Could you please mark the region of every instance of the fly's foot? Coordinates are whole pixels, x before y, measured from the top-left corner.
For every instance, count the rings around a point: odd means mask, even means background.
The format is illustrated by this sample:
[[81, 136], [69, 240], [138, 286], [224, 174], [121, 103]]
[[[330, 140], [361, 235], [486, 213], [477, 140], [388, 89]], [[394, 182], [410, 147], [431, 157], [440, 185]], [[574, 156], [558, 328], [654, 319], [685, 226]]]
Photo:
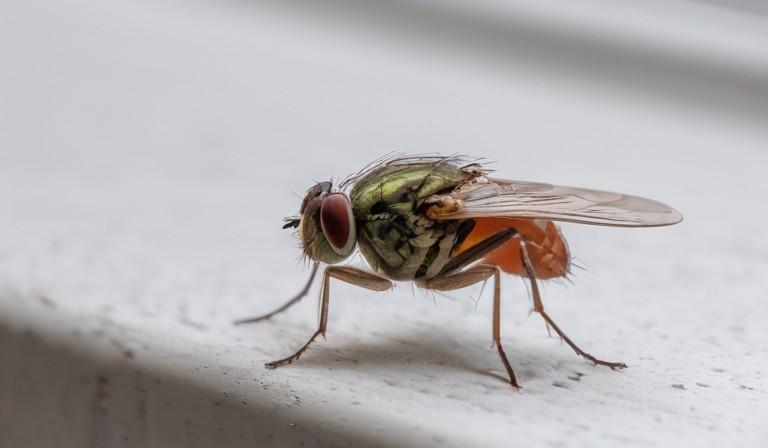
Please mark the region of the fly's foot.
[[293, 359], [288, 360], [282, 359], [280, 359], [276, 361], [268, 362], [264, 363], [264, 367], [269, 368], [267, 369], [273, 370], [277, 368], [286, 364], [289, 364], [293, 362]]
[[284, 365], [290, 364], [298, 359], [301, 353], [302, 352], [297, 352], [297, 353], [289, 357], [270, 362], [265, 364], [266, 368], [271, 370]]
[[267, 369], [274, 369], [283, 365], [290, 364], [298, 359], [308, 348], [315, 340], [319, 335], [325, 336], [325, 332], [318, 330], [313, 335], [306, 343], [304, 346], [300, 348], [297, 352], [292, 355], [288, 357], [267, 363], [264, 364]]
[[521, 386], [517, 383], [515, 374], [509, 362], [501, 344], [500, 340], [494, 342], [495, 343], [499, 355], [505, 367], [508, 374], [510, 383], [515, 389], [520, 390]]
[[613, 370], [627, 368], [626, 364], [622, 362], [611, 362], [605, 361], [598, 359], [591, 355], [587, 353], [577, 351], [578, 355], [579, 354], [596, 365], [600, 365], [608, 367]]

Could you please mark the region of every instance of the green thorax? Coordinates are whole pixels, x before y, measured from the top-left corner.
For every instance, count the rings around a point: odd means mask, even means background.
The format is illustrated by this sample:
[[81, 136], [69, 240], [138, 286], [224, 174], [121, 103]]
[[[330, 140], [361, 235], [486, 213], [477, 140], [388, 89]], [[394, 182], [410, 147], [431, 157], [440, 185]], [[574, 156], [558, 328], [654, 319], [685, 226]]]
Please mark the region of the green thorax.
[[422, 201], [431, 195], [450, 191], [474, 175], [449, 164], [416, 163], [385, 166], [367, 174], [357, 181], [350, 193], [350, 197], [358, 231], [358, 246], [373, 269], [390, 278], [397, 280], [425, 279], [437, 275], [449, 259], [454, 247], [465, 228], [462, 221], [434, 221], [426, 217], [420, 207]]

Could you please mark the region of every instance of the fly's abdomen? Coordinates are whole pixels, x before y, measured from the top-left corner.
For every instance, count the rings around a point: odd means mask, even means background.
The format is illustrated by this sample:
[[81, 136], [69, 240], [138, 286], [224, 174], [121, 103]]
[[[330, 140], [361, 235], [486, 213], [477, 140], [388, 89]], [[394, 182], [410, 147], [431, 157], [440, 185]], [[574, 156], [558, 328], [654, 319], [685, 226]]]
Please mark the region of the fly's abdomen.
[[[564, 277], [569, 273], [570, 257], [567, 244], [556, 225], [552, 221], [536, 220], [524, 220], [504, 218], [477, 218], [473, 230], [454, 251], [455, 256], [495, 234], [506, 229], [514, 229], [528, 241], [527, 250], [530, 261], [537, 278], [542, 279], [548, 279]], [[523, 276], [527, 275], [520, 248], [520, 240], [516, 238], [511, 240], [488, 255], [484, 259], [485, 263], [495, 264], [507, 273]]]

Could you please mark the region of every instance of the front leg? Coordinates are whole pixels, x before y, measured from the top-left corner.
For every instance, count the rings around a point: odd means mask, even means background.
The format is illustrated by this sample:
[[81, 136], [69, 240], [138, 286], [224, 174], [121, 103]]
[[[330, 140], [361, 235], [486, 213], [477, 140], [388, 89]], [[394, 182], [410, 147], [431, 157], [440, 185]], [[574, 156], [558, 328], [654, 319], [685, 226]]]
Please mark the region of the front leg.
[[316, 338], [321, 335], [325, 338], [328, 317], [329, 299], [329, 284], [331, 277], [357, 286], [376, 291], [384, 291], [391, 288], [392, 284], [389, 280], [364, 270], [347, 266], [328, 266], [324, 272], [321, 297], [321, 301], [320, 320], [318, 328], [309, 340], [296, 352], [291, 356], [271, 362], [266, 363], [266, 367], [272, 369], [287, 364], [291, 363], [299, 358]]
[[481, 282], [485, 281], [492, 276], [494, 277], [494, 300], [493, 323], [493, 340], [497, 348], [498, 353], [508, 373], [511, 385], [516, 388], [520, 389], [513, 370], [502, 347], [500, 336], [500, 270], [496, 265], [480, 264], [461, 271], [446, 274], [442, 274], [426, 280], [418, 282], [418, 285], [428, 289], [440, 291], [449, 291], [459, 289]]
[[270, 318], [275, 315], [288, 309], [302, 299], [308, 292], [311, 286], [319, 267], [320, 263], [318, 262], [314, 262], [309, 280], [306, 283], [303, 289], [295, 296], [287, 302], [277, 309], [269, 313], [255, 317], [242, 319], [235, 321], [234, 324], [237, 325], [259, 322]]

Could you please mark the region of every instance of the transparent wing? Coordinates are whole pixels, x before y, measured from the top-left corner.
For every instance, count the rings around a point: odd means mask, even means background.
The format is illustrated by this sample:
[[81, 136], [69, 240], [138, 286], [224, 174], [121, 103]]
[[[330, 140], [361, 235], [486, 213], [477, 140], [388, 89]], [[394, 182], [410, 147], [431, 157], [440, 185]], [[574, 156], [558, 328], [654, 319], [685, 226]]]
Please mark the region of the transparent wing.
[[682, 215], [674, 209], [659, 202], [640, 197], [617, 193], [579, 188], [557, 186], [548, 184], [517, 181], [480, 177], [449, 193], [430, 198], [430, 202], [454, 205], [445, 207], [437, 207], [434, 216], [439, 220], [487, 217], [500, 217], [564, 221], [596, 225], [627, 227], [649, 227], [670, 225], [682, 221]]

